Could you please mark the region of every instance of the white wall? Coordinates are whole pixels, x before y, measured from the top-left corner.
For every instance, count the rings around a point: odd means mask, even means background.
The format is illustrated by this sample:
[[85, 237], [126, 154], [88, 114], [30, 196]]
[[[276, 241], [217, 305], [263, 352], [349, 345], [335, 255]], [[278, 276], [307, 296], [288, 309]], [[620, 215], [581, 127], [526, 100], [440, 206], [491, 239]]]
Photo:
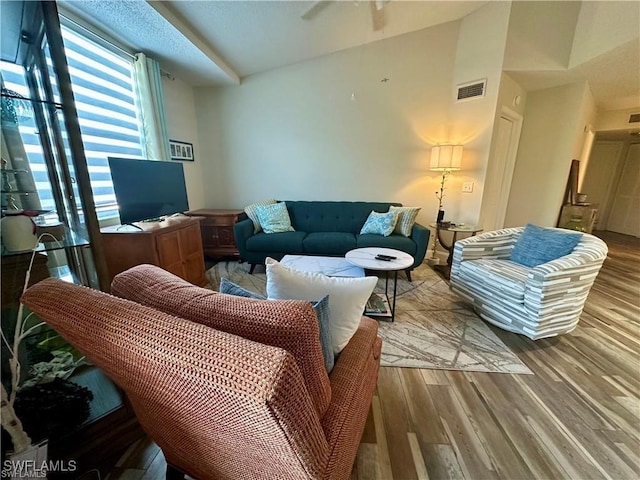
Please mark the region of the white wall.
[[532, 223], [542, 226], [555, 226], [563, 199], [572, 159], [579, 159], [586, 135], [585, 126], [594, 123], [596, 113], [595, 104], [587, 83], [577, 83], [528, 93], [523, 127], [505, 221], [505, 226], [517, 226]]
[[191, 211], [205, 206], [203, 183], [203, 164], [207, 162], [207, 157], [203, 155], [198, 140], [198, 133], [193, 88], [179, 79], [171, 80], [163, 77], [163, 85], [168, 134], [170, 139], [181, 141], [193, 144], [195, 160], [194, 162], [183, 162], [189, 205]]
[[[308, 200], [367, 200], [396, 201], [422, 207], [418, 220], [425, 225], [435, 219], [437, 203], [434, 193], [439, 186], [440, 174], [427, 170], [431, 146], [443, 142], [460, 141], [465, 143], [464, 170], [454, 176], [444, 201], [448, 219], [470, 222], [477, 221], [488, 157], [506, 33], [509, 3], [488, 4], [461, 21], [452, 22], [249, 77], [238, 87], [196, 89], [196, 109], [201, 149], [208, 160], [203, 169], [204, 179], [222, 183], [205, 191], [205, 202], [209, 208], [242, 207], [254, 201], [268, 198]], [[487, 96], [483, 99], [454, 105], [455, 84], [488, 77]], [[476, 182], [476, 191], [462, 200], [460, 183], [467, 178]]]
[[[493, 2], [463, 18], [457, 45], [454, 78], [456, 85], [484, 78], [488, 79], [485, 98], [461, 102], [454, 104], [451, 125], [452, 139], [465, 146], [462, 169], [451, 177], [449, 183], [452, 196], [445, 203], [445, 211], [448, 219], [469, 224], [477, 224], [479, 220], [494, 128], [497, 102], [499, 96], [501, 77], [511, 6], [509, 2]], [[463, 182], [474, 182], [474, 193], [461, 193]]]
[[595, 128], [596, 131], [606, 131], [625, 130], [636, 131], [640, 128], [640, 124], [636, 123], [628, 123], [630, 115], [640, 113], [640, 103], [636, 108], [621, 110], [603, 111], [598, 113]]
[[573, 67], [607, 52], [618, 46], [630, 41], [637, 40], [640, 35], [640, 2], [634, 1], [583, 1], [581, 7], [574, 35], [569, 67]]
[[454, 65], [459, 23], [454, 22], [245, 78], [240, 86], [217, 89], [197, 89], [197, 116], [202, 148], [210, 160], [205, 169], [206, 178], [223, 178], [224, 188], [205, 191], [207, 207], [242, 207], [254, 201], [269, 198], [307, 200], [369, 200], [394, 201], [424, 207], [419, 218], [423, 223], [433, 221], [437, 207], [434, 193], [439, 174], [427, 171], [430, 148], [439, 137], [442, 127], [450, 117]]

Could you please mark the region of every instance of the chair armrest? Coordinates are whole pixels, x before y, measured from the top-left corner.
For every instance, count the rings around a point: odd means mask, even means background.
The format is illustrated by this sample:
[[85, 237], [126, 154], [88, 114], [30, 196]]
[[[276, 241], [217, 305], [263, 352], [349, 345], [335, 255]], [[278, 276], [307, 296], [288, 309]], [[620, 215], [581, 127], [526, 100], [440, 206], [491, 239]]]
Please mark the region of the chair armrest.
[[422, 225], [414, 222], [410, 238], [416, 243], [416, 253], [414, 257], [414, 263], [412, 269], [422, 264], [424, 260], [428, 246], [430, 235], [430, 230]]
[[234, 235], [237, 247], [241, 258], [247, 258], [246, 255], [247, 250], [246, 247], [246, 243], [249, 238], [254, 235], [254, 225], [251, 219], [247, 218], [238, 222], [234, 224]]
[[461, 262], [483, 258], [508, 259], [520, 233], [523, 228], [511, 228], [487, 232], [478, 235], [465, 238], [455, 243], [451, 270], [451, 276], [456, 277], [459, 271]]
[[586, 234], [572, 253], [533, 268], [529, 272], [527, 281], [525, 285], [525, 307], [537, 313], [565, 308], [569, 305], [577, 305], [584, 302], [607, 255], [608, 250], [606, 244], [596, 237]]

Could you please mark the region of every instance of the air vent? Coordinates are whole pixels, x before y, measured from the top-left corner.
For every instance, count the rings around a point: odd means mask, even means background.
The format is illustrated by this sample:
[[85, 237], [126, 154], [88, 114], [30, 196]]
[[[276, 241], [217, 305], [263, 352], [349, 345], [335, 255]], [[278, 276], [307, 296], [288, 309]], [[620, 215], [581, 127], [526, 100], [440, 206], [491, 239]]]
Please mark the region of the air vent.
[[639, 123], [640, 121], [640, 113], [635, 113], [637, 114], [631, 114], [629, 118], [629, 122], [627, 123]]
[[481, 97], [485, 96], [486, 83], [486, 79], [484, 79], [461, 85], [457, 85], [457, 94], [456, 101], [463, 101]]

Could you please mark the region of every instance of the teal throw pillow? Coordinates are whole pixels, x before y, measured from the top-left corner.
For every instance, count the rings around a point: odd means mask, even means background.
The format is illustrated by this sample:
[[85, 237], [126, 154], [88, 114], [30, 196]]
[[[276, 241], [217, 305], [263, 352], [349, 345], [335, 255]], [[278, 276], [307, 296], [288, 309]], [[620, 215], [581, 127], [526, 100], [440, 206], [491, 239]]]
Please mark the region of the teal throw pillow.
[[372, 211], [368, 217], [359, 234], [376, 234], [386, 236], [388, 236], [392, 234], [396, 225], [398, 217], [395, 212], [380, 213]]
[[264, 232], [267, 233], [277, 233], [293, 231], [288, 211], [284, 202], [281, 202], [269, 205], [257, 206], [256, 211], [258, 218]]
[[390, 206], [389, 211], [398, 215], [397, 223], [394, 229], [394, 233], [402, 235], [406, 237], [410, 237], [412, 232], [413, 225], [420, 210], [420, 207], [406, 207]]
[[510, 260], [516, 263], [532, 268], [556, 259], [571, 253], [579, 242], [582, 236], [582, 233], [573, 233], [547, 228], [542, 228], [528, 223], [515, 245], [511, 253]]
[[[319, 302], [310, 302], [318, 318], [320, 337], [320, 341], [323, 355], [325, 368], [328, 374], [331, 372], [334, 366], [335, 360], [333, 349], [332, 337], [329, 322], [329, 295], [325, 295]], [[220, 282], [219, 291], [221, 293], [248, 298], [263, 300], [268, 300], [264, 296], [246, 289], [234, 283], [223, 277]]]

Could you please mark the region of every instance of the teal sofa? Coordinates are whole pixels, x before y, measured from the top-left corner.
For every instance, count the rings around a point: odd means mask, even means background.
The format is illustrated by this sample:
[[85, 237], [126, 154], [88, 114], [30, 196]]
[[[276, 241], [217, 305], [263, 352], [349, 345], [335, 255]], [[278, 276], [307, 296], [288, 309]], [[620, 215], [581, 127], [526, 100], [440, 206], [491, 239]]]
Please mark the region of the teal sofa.
[[248, 218], [235, 224], [234, 231], [237, 246], [242, 260], [251, 264], [251, 274], [257, 264], [263, 264], [268, 256], [279, 260], [287, 254], [297, 254], [331, 256], [344, 256], [349, 250], [365, 247], [381, 247], [397, 249], [412, 255], [415, 259], [414, 264], [406, 271], [409, 281], [411, 271], [423, 262], [429, 240], [430, 231], [419, 223], [414, 224], [410, 238], [395, 233], [387, 237], [379, 235], [363, 234], [359, 233], [371, 211], [388, 212], [390, 205], [403, 206], [399, 203], [381, 202], [289, 201], [285, 201], [294, 231], [268, 234], [261, 232], [255, 234], [253, 222]]

